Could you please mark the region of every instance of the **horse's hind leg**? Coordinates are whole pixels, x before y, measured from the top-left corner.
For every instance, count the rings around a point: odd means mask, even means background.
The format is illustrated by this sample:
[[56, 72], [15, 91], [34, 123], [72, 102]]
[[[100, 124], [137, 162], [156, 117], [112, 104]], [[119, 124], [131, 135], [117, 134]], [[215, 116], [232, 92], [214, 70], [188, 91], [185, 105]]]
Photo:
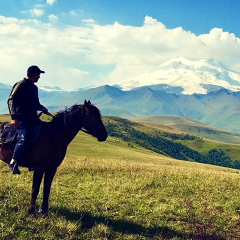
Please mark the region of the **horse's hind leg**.
[[43, 197], [42, 207], [41, 211], [46, 217], [48, 214], [48, 204], [49, 198], [51, 187], [52, 182], [56, 172], [57, 168], [52, 168], [54, 169], [47, 170], [45, 173], [44, 180]]
[[41, 183], [43, 177], [44, 171], [40, 170], [35, 170], [33, 175], [32, 192], [31, 196], [31, 200], [28, 212], [30, 213], [28, 214], [35, 214], [35, 207], [37, 196], [38, 196]]

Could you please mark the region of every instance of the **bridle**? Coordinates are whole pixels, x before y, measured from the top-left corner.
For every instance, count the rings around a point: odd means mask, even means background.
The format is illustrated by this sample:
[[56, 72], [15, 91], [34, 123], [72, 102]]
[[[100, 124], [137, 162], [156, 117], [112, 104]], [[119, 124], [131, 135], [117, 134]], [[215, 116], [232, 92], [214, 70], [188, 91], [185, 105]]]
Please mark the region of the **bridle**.
[[[85, 106], [82, 106], [82, 115], [88, 117], [89, 120], [92, 121], [90, 117], [90, 113], [85, 109]], [[88, 130], [82, 128], [79, 130], [87, 134], [92, 135]]]
[[90, 132], [85, 129], [80, 128], [82, 129], [79, 130], [87, 134], [92, 135]]

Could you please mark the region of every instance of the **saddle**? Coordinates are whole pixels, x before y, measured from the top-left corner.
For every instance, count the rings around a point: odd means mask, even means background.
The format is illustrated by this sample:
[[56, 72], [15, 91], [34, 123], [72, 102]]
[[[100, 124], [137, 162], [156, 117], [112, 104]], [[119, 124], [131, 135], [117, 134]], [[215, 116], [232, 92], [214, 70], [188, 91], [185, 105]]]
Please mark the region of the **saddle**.
[[5, 122], [0, 125], [0, 147], [1, 147], [6, 144], [11, 144], [15, 143], [17, 135], [17, 131], [16, 127], [11, 124], [12, 123]]
[[[17, 128], [10, 123], [9, 122], [5, 122], [0, 125], [0, 157], [4, 162], [9, 163], [12, 158], [12, 156], [16, 142], [18, 136], [17, 132]], [[31, 142], [29, 143], [33, 143], [37, 138], [39, 134], [42, 125], [42, 121], [39, 120], [32, 128], [31, 131]], [[29, 159], [26, 159], [26, 161], [20, 164], [22, 165], [19, 166], [28, 167], [30, 171], [33, 170], [30, 163]]]

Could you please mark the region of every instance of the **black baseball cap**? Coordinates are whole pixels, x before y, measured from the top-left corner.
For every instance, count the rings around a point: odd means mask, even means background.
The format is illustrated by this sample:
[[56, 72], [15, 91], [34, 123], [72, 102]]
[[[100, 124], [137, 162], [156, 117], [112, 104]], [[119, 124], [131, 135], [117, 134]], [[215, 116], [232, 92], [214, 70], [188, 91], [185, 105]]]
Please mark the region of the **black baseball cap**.
[[32, 76], [37, 73], [37, 74], [44, 73], [46, 72], [42, 70], [39, 70], [41, 69], [37, 66], [33, 65], [34, 66], [30, 66], [27, 71], [27, 75], [30, 76], [28, 75]]

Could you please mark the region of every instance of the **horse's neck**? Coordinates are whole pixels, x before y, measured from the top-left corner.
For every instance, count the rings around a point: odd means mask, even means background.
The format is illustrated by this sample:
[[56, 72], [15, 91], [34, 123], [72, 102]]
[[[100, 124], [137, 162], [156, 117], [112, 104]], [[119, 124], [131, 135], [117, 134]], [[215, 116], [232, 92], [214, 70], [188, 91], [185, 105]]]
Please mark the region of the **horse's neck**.
[[79, 129], [74, 129], [66, 126], [62, 134], [61, 135], [61, 143], [67, 145], [71, 144], [70, 143], [75, 137], [79, 131]]
[[69, 122], [68, 119], [64, 121], [64, 116], [60, 116], [59, 118], [55, 119], [55, 121], [51, 123], [55, 133], [56, 133], [55, 138], [58, 143], [61, 147], [67, 147], [77, 134], [82, 127], [84, 127], [81, 125], [83, 125], [81, 120], [80, 117], [77, 119], [72, 119], [73, 121], [72, 123], [70, 118]]

